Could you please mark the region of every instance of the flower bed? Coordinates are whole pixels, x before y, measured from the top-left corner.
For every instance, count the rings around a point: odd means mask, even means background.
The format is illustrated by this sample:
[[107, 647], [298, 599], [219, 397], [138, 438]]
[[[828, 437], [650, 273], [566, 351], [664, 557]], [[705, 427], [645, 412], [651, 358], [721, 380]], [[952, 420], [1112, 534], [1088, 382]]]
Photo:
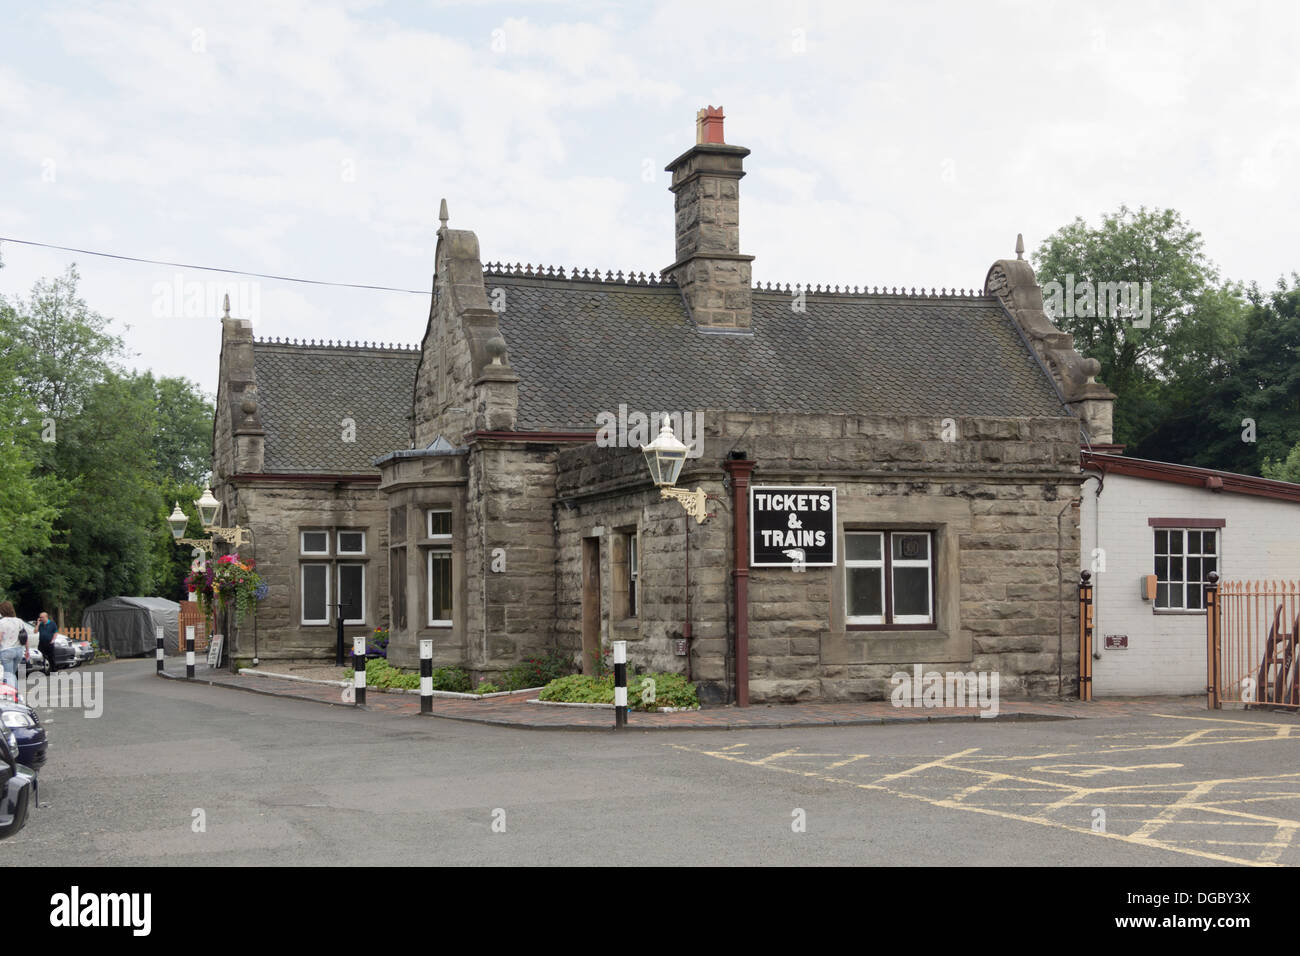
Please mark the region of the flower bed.
[[[628, 685], [628, 704], [630, 709], [648, 711], [671, 709], [697, 709], [699, 704], [695, 686], [681, 674], [662, 672], [630, 677]], [[612, 704], [614, 699], [614, 676], [569, 675], [552, 681], [539, 693], [538, 699], [544, 702], [599, 704]]]

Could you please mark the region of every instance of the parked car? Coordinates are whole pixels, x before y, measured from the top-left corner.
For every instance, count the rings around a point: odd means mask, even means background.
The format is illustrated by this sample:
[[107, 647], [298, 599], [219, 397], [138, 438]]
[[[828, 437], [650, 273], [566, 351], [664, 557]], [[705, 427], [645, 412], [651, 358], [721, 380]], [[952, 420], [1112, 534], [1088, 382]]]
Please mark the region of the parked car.
[[93, 659], [93, 648], [89, 649], [89, 653], [78, 650], [77, 644], [85, 644], [89, 647], [89, 642], [73, 642], [61, 633], [57, 633], [53, 639], [53, 660], [48, 660], [39, 653], [38, 633], [34, 622], [23, 622], [28, 634], [28, 647], [32, 657], [40, 657], [40, 666], [29, 659], [29, 669], [41, 670], [48, 675], [53, 670], [66, 669], [76, 666], [84, 659]]
[[27, 666], [29, 671], [38, 671], [48, 675], [50, 672], [50, 663], [35, 645], [30, 645], [29, 648]]
[[93, 644], [89, 641], [74, 641], [61, 634], [56, 634], [54, 642], [57, 649], [60, 637], [73, 649], [75, 657], [75, 664], [80, 664], [93, 661], [95, 656], [95, 652]]
[[9, 702], [22, 703], [22, 697], [16, 688], [8, 683], [0, 682], [0, 703], [7, 703]]
[[0, 726], [14, 737], [18, 762], [34, 770], [38, 770], [46, 763], [48, 742], [47, 733], [34, 709], [22, 703], [10, 702], [1, 702], [0, 707]]
[[37, 779], [34, 771], [18, 763], [16, 738], [12, 731], [5, 728], [6, 732], [0, 735], [0, 816], [0, 840], [14, 835], [22, 829], [27, 822], [30, 810], [37, 805]]

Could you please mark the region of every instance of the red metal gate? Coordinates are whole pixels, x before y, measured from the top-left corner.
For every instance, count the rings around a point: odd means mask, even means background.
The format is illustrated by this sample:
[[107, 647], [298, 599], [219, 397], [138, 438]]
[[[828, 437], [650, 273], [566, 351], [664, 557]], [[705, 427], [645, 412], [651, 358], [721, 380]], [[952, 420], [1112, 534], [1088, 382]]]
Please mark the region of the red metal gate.
[[1206, 591], [1207, 627], [1207, 683], [1208, 707], [1217, 708], [1224, 702], [1250, 707], [1300, 709], [1300, 583], [1293, 581], [1227, 581], [1216, 583], [1214, 574]]

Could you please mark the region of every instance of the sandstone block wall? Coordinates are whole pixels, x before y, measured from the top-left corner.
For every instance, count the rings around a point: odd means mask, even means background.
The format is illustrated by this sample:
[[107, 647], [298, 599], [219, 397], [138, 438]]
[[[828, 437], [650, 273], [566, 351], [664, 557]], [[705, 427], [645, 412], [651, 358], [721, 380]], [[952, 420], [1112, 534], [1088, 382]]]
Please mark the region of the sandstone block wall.
[[[1078, 531], [1077, 423], [1073, 420], [957, 419], [955, 437], [940, 420], [870, 416], [811, 416], [705, 412], [706, 436], [714, 448], [742, 447], [756, 463], [753, 485], [828, 484], [838, 487], [839, 567], [806, 569], [758, 568], [750, 570], [750, 688], [752, 701], [880, 698], [888, 695], [890, 674], [920, 662], [928, 669], [997, 670], [1003, 694], [1044, 696], [1074, 692]], [[633, 667], [685, 669], [670, 653], [685, 617], [684, 510], [650, 488], [639, 451], [586, 447], [562, 452], [558, 461], [557, 639], [564, 647], [581, 647], [581, 538], [601, 534], [603, 628], [606, 639], [627, 638]], [[934, 534], [936, 627], [931, 630], [856, 630], [846, 626], [844, 610], [843, 528], [926, 529]], [[728, 695], [733, 681], [732, 513], [720, 462], [707, 457], [689, 465], [679, 487], [703, 486], [726, 503], [709, 502], [713, 515], [705, 525], [691, 524], [692, 676], [707, 685], [707, 694]], [[612, 534], [633, 525], [642, 539], [642, 611], [634, 625], [610, 619]]]

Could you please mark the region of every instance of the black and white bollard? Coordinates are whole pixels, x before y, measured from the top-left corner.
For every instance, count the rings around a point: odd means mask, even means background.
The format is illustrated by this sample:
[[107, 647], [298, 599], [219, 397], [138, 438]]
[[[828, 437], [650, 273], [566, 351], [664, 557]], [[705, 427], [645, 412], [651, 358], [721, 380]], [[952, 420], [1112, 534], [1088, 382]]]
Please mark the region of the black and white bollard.
[[164, 670], [164, 628], [161, 626], [156, 626], [155, 630], [156, 644], [156, 670], [158, 674], [163, 674]]
[[353, 640], [352, 663], [354, 671], [354, 704], [359, 705], [364, 705], [366, 701], [366, 640], [364, 636], [356, 636]]
[[614, 670], [614, 693], [615, 729], [622, 729], [626, 726], [628, 709], [627, 704], [626, 645], [626, 641], [616, 641], [612, 642]]
[[185, 641], [186, 655], [186, 679], [193, 679], [195, 675], [195, 625], [186, 626], [186, 637]]
[[432, 714], [433, 689], [432, 672], [433, 639], [420, 639], [420, 714]]

